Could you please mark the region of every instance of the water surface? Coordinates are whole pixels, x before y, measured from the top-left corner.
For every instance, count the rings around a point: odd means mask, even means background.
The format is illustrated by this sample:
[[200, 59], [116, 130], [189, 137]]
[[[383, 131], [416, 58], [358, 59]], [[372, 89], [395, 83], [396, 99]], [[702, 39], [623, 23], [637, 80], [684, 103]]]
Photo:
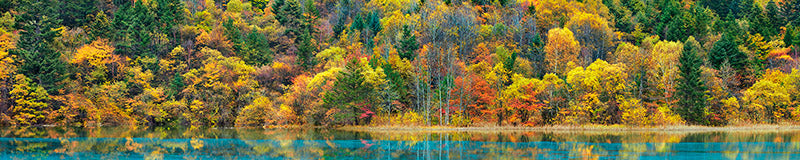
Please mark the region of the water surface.
[[755, 131], [715, 132], [568, 132], [522, 131], [418, 132], [358, 132], [327, 129], [257, 129], [223, 128], [149, 127], [106, 127], [84, 128], [57, 127], [0, 128], [0, 159], [699, 159], [800, 159], [800, 131], [781, 131], [759, 132]]

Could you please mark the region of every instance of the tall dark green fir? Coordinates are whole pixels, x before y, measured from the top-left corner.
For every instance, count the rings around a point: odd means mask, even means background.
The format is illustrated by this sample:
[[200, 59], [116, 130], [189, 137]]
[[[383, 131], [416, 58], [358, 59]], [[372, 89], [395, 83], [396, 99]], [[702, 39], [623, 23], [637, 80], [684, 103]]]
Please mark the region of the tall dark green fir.
[[403, 34], [402, 38], [399, 43], [396, 47], [398, 49], [399, 55], [402, 58], [409, 59], [407, 60], [412, 61], [415, 59], [416, 55], [414, 52], [419, 48], [416, 37], [412, 30], [408, 25], [404, 25], [403, 28]]
[[372, 88], [364, 84], [364, 77], [360, 75], [362, 71], [357, 59], [351, 59], [345, 67], [347, 69], [339, 73], [333, 87], [323, 98], [323, 108], [328, 109], [334, 109], [339, 110], [333, 114], [334, 120], [332, 125], [337, 125], [356, 124], [358, 121], [357, 114], [361, 108], [358, 106], [362, 106], [369, 102], [369, 98], [372, 93]]
[[314, 57], [317, 50], [317, 44], [315, 40], [314, 35], [318, 33], [317, 29], [315, 27], [318, 15], [318, 13], [314, 5], [307, 5], [306, 12], [301, 17], [301, 21], [300, 25], [298, 29], [300, 34], [297, 38], [298, 59], [298, 63], [303, 67], [307, 69], [313, 67], [315, 64]]
[[11, 53], [19, 57], [22, 61], [20, 66], [18, 72], [29, 77], [35, 82], [41, 85], [51, 94], [55, 94], [61, 87], [58, 83], [64, 79], [64, 62], [61, 61], [61, 53], [54, 49], [51, 45], [56, 37], [60, 37], [60, 32], [56, 30], [61, 22], [58, 18], [56, 9], [57, 7], [53, 1], [49, 0], [20, 0], [18, 8], [19, 13], [16, 17], [16, 28], [20, 29], [19, 38], [17, 45], [17, 49], [12, 50]]
[[60, 5], [61, 13], [60, 19], [62, 19], [62, 23], [64, 26], [75, 27], [80, 27], [85, 25], [91, 20], [86, 17], [92, 14], [98, 9], [95, 6], [96, 0], [69, 0], [67, 1], [59, 1]]
[[706, 89], [705, 85], [701, 77], [701, 70], [700, 68], [703, 62], [697, 55], [697, 51], [699, 47], [692, 43], [685, 43], [679, 62], [682, 64], [678, 67], [680, 71], [678, 80], [677, 93], [679, 100], [678, 104], [681, 106], [677, 110], [680, 115], [690, 124], [706, 124], [705, 116], [706, 104], [706, 97], [705, 93]]
[[276, 20], [283, 26], [286, 27], [286, 33], [289, 34], [289, 38], [296, 38], [300, 33], [299, 29], [301, 24], [300, 20], [302, 15], [299, 5], [297, 0], [275, 0], [272, 6], [272, 9], [275, 15]]
[[721, 40], [717, 41], [712, 48], [709, 53], [709, 59], [712, 65], [718, 69], [726, 60], [735, 70], [741, 71], [747, 68], [747, 62], [748, 58], [746, 54], [742, 52], [738, 49], [739, 41], [736, 37], [730, 33], [724, 33]]

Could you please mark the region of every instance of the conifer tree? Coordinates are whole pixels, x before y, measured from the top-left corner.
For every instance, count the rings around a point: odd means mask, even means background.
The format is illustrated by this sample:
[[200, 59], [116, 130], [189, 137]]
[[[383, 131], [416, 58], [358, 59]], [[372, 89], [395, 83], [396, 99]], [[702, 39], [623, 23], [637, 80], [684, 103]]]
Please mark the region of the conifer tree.
[[701, 70], [702, 60], [697, 55], [697, 51], [699, 47], [695, 44], [686, 42], [684, 46], [682, 54], [679, 60], [681, 64], [679, 67], [680, 73], [679, 72], [680, 77], [678, 79], [677, 93], [680, 100], [678, 102], [680, 106], [677, 111], [687, 122], [694, 124], [706, 124], [705, 115], [706, 104], [705, 85], [701, 77]]
[[323, 99], [323, 108], [330, 110], [337, 110], [332, 116], [332, 124], [353, 124], [357, 122], [357, 114], [360, 108], [359, 105], [363, 105], [368, 102], [372, 88], [366, 85], [363, 85], [365, 80], [361, 74], [362, 70], [358, 63], [358, 60], [352, 59], [346, 66], [346, 70], [341, 72], [337, 77], [337, 79], [332, 89], [326, 93]]
[[800, 24], [800, 14], [798, 14], [800, 11], [800, 0], [784, 0], [781, 4], [781, 15], [784, 19], [786, 23], [790, 23], [794, 25]]
[[134, 3], [123, 3], [115, 13], [113, 23], [115, 35], [113, 39], [116, 43], [115, 50], [118, 54], [129, 56], [133, 58], [137, 58], [141, 56], [155, 57], [155, 53], [150, 45], [153, 40], [149, 31], [155, 30], [154, 25], [154, 16], [149, 8], [145, 5], [143, 1], [137, 1]]
[[259, 66], [269, 64], [272, 60], [271, 61], [272, 54], [272, 50], [270, 50], [269, 42], [263, 34], [261, 34], [255, 30], [252, 30], [248, 35], [247, 33], [247, 38], [244, 46], [241, 52], [243, 60], [248, 64], [253, 65]]
[[19, 68], [20, 73], [32, 78], [35, 82], [43, 86], [48, 92], [52, 94], [62, 87], [56, 83], [64, 79], [64, 64], [60, 59], [61, 53], [54, 49], [51, 45], [56, 37], [60, 36], [59, 30], [55, 30], [59, 27], [60, 20], [56, 19], [58, 16], [54, 10], [53, 2], [49, 0], [21, 0], [18, 8], [21, 12], [16, 18], [16, 28], [21, 29], [19, 38], [16, 49], [10, 52], [21, 59], [22, 63]]
[[75, 27], [80, 27], [86, 24], [90, 20], [86, 19], [87, 15], [93, 14], [97, 9], [95, 6], [96, 0], [71, 0], [67, 1], [63, 1], [59, 2], [61, 7], [60, 8], [62, 13], [60, 18], [64, 26]]
[[314, 42], [314, 34], [317, 34], [317, 29], [315, 28], [315, 24], [318, 18], [318, 13], [313, 5], [307, 5], [306, 12], [302, 16], [301, 22], [299, 28], [299, 34], [301, 34], [297, 37], [298, 59], [298, 63], [303, 67], [307, 69], [313, 67], [315, 64], [314, 60], [315, 52], [317, 52], [317, 45], [315, 40]]
[[738, 49], [739, 41], [730, 33], [724, 33], [721, 40], [717, 41], [712, 48], [709, 53], [709, 59], [714, 67], [718, 69], [726, 60], [737, 70], [741, 71], [747, 68], [747, 62], [748, 58], [746, 54], [742, 52]]
[[396, 47], [398, 51], [400, 57], [403, 58], [410, 60], [408, 61], [412, 61], [415, 59], [416, 55], [414, 52], [419, 48], [416, 37], [413, 32], [411, 28], [407, 25], [404, 25], [402, 34], [403, 34], [402, 38], [399, 43]]
[[299, 28], [301, 24], [300, 20], [302, 13], [299, 7], [297, 0], [275, 0], [272, 7], [276, 20], [282, 25], [287, 28], [285, 32], [288, 34], [291, 33], [289, 38], [295, 38], [300, 33]]
[[769, 22], [769, 26], [767, 27], [774, 28], [778, 28], [781, 26], [785, 25], [784, 21], [778, 16], [780, 16], [780, 12], [776, 2], [774, 0], [770, 0], [767, 4], [765, 8], [766, 12], [767, 20]]

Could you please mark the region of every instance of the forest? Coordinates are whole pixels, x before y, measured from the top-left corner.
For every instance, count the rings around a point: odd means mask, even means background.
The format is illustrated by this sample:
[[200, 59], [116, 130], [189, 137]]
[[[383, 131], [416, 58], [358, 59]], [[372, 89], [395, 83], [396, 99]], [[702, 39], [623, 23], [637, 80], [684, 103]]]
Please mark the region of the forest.
[[458, 126], [625, 125], [630, 126], [696, 125], [718, 126], [758, 124], [794, 124], [800, 122], [800, 17], [800, 0], [403, 0], [4, 0], [0, 0], [0, 125], [19, 126], [61, 125], [66, 126], [133, 125], [163, 126], [176, 125], [207, 126], [334, 126], [357, 125]]

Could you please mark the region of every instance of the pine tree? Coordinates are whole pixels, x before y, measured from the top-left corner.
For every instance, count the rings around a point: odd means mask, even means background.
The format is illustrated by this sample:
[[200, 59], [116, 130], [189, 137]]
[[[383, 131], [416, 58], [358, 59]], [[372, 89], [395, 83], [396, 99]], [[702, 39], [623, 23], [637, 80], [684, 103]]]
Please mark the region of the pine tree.
[[531, 45], [530, 52], [527, 56], [527, 59], [532, 63], [531, 67], [535, 67], [534, 70], [533, 77], [539, 78], [543, 77], [545, 73], [544, 66], [544, 58], [546, 53], [544, 52], [544, 48], [545, 44], [541, 37], [539, 33], [537, 32], [538, 33], [534, 33], [534, 37], [531, 42]]
[[244, 45], [244, 38], [245, 38], [241, 32], [241, 31], [238, 26], [233, 25], [235, 24], [233, 19], [227, 19], [229, 20], [223, 22], [222, 25], [225, 30], [224, 34], [230, 41], [233, 46], [232, 48], [237, 52], [241, 52]]
[[716, 13], [718, 13], [719, 17], [726, 17], [730, 16], [734, 18], [738, 18], [740, 17], [736, 17], [740, 12], [740, 7], [743, 0], [732, 0], [721, 2], [717, 0], [702, 0], [698, 2], [699, 4], [707, 7], [712, 10]]
[[747, 68], [747, 62], [748, 58], [746, 54], [742, 52], [738, 49], [739, 41], [730, 33], [724, 33], [721, 40], [717, 41], [709, 53], [709, 59], [714, 67], [718, 69], [724, 61], [728, 61], [736, 70], [741, 71]]
[[38, 1], [27, 0], [23, 1], [19, 1], [20, 5], [18, 8], [21, 12], [16, 18], [16, 28], [20, 29], [19, 38], [17, 45], [17, 49], [11, 51], [11, 53], [22, 59], [22, 63], [19, 68], [19, 73], [26, 75], [45, 88], [49, 93], [53, 94], [62, 87], [58, 83], [64, 79], [64, 64], [60, 59], [61, 53], [49, 46], [54, 42], [54, 38], [59, 37], [61, 33], [55, 29], [59, 27], [60, 20], [54, 18], [59, 16], [52, 13], [58, 13], [52, 8], [56, 7], [52, 1], [46, 0], [36, 0]]
[[102, 38], [111, 38], [112, 34], [113, 27], [110, 20], [109, 19], [105, 13], [106, 12], [99, 12], [95, 15], [91, 15], [92, 19], [89, 23], [87, 31], [87, 33], [91, 35], [90, 37], [95, 38], [93, 39]]
[[313, 41], [313, 36], [312, 36], [310, 31], [308, 30], [303, 30], [298, 38], [299, 41], [297, 46], [298, 50], [297, 57], [298, 55], [298, 62], [302, 67], [307, 69], [312, 67], [315, 65], [314, 60], [314, 52], [316, 52], [316, 46], [314, 42]]
[[687, 34], [691, 34], [687, 24], [692, 20], [684, 16], [688, 14], [680, 5], [680, 1], [674, 0], [662, 1], [662, 13], [659, 17], [660, 23], [657, 23], [656, 33], [661, 35], [667, 40], [674, 41], [678, 41], [688, 36]]
[[786, 30], [784, 34], [783, 40], [785, 44], [786, 48], [787, 47], [791, 46], [793, 41], [794, 36], [794, 32], [793, 28], [794, 28], [791, 24], [789, 25], [785, 26]]
[[62, 25], [72, 27], [80, 27], [85, 25], [89, 21], [86, 16], [92, 14], [98, 10], [95, 6], [96, 0], [70, 0], [68, 1], [63, 1], [59, 2], [61, 7], [60, 8], [62, 13], [60, 18], [62, 21]]
[[350, 29], [353, 30], [358, 30], [360, 31], [364, 29], [365, 28], [365, 24], [363, 16], [360, 14], [356, 14], [356, 15], [353, 19], [353, 21], [350, 26]]
[[742, 18], [751, 17], [751, 19], [753, 15], [760, 14], [761, 10], [761, 8], [754, 3], [754, 0], [741, 0], [738, 7], [740, 11], [741, 12], [737, 13], [736, 12], [737, 16], [736, 18]]
[[677, 80], [678, 84], [677, 89], [677, 94], [680, 99], [678, 103], [680, 106], [677, 111], [686, 121], [692, 124], [706, 124], [705, 116], [706, 104], [706, 97], [705, 92], [706, 88], [702, 79], [701, 78], [701, 70], [700, 68], [703, 62], [701, 60], [697, 55], [697, 51], [699, 47], [694, 44], [686, 42], [683, 51], [679, 60], [681, 64], [679, 67], [680, 72]]
[[300, 34], [297, 38], [298, 44], [297, 43], [298, 53], [298, 63], [303, 67], [307, 69], [312, 67], [315, 65], [314, 58], [317, 51], [317, 45], [315, 40], [314, 42], [314, 36], [317, 32], [316, 28], [314, 27], [317, 20], [317, 14], [314, 5], [310, 5], [306, 10], [309, 11], [302, 15], [302, 20], [299, 29]]
[[244, 46], [242, 52], [241, 50], [243, 60], [249, 65], [253, 65], [260, 66], [265, 65], [272, 61], [271, 58], [273, 53], [270, 48], [269, 43], [265, 36], [266, 35], [261, 34], [255, 30], [252, 30], [248, 35], [247, 33], [247, 38]]
[[371, 87], [364, 85], [365, 78], [361, 74], [362, 70], [358, 63], [358, 60], [352, 59], [346, 66], [346, 70], [341, 72], [337, 77], [337, 79], [332, 89], [326, 93], [323, 99], [323, 108], [330, 110], [337, 110], [332, 116], [332, 121], [333, 125], [351, 124], [357, 123], [357, 114], [360, 108], [359, 106], [363, 105], [369, 101], [369, 98], [372, 91]]
[[113, 23], [115, 35], [113, 39], [116, 43], [115, 44], [116, 52], [119, 54], [129, 56], [135, 59], [142, 56], [151, 57], [156, 57], [153, 46], [151, 46], [153, 39], [151, 32], [152, 31], [156, 30], [155, 21], [155, 16], [152, 12], [149, 7], [143, 4], [143, 1], [137, 1], [134, 3], [123, 3], [115, 13]]
[[398, 51], [400, 57], [403, 58], [410, 60], [408, 61], [413, 61], [417, 55], [414, 53], [419, 47], [417, 43], [416, 36], [408, 25], [404, 25], [402, 34], [403, 34], [402, 38], [399, 43], [396, 47]]
[[792, 46], [796, 49], [800, 48], [800, 31], [799, 33], [800, 27], [794, 27], [794, 26], [790, 24], [785, 27], [786, 29], [783, 39], [784, 42], [786, 47], [788, 47]]
[[[171, 40], [177, 37], [174, 30], [176, 26], [180, 26], [186, 18], [184, 13], [185, 5], [179, 0], [157, 0], [155, 7], [153, 10], [155, 13], [155, 21], [157, 22], [156, 27], [160, 33], [166, 34]], [[167, 46], [172, 46], [171, 44]]]
[[765, 9], [766, 9], [767, 21], [769, 22], [769, 26], [767, 27], [774, 28], [779, 28], [779, 27], [784, 25], [785, 24], [783, 20], [779, 17], [780, 12], [778, 7], [775, 1], [774, 0], [770, 0], [766, 6]]
[[285, 32], [288, 34], [291, 33], [288, 38], [296, 38], [301, 31], [299, 30], [301, 23], [300, 21], [302, 13], [299, 7], [297, 0], [275, 0], [272, 7], [276, 20], [283, 26], [287, 28]]
[[0, 0], [0, 13], [4, 13], [9, 11], [11, 9], [15, 7], [13, 3], [14, 0]]
[[786, 23], [790, 23], [794, 25], [800, 24], [800, 14], [800, 0], [784, 0], [781, 4], [781, 15], [783, 19], [784, 19]]

